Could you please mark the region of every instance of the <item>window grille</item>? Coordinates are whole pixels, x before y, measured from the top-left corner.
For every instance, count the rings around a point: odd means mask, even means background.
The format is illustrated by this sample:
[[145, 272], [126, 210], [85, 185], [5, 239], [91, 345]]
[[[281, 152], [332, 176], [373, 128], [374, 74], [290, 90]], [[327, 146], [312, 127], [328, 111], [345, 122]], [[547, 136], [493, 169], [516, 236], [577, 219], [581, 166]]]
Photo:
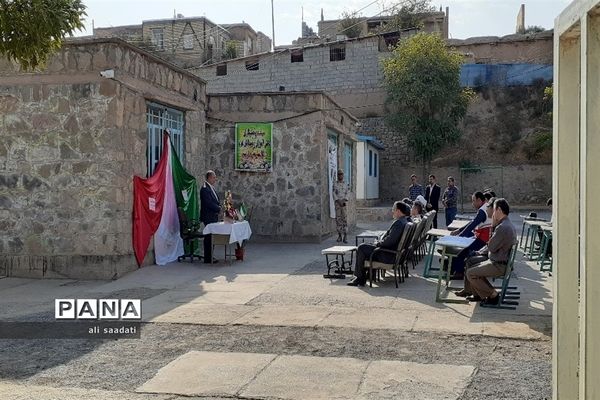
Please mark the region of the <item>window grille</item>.
[[184, 162], [183, 158], [184, 152], [184, 113], [158, 104], [150, 103], [147, 107], [147, 172], [149, 177], [153, 174], [162, 152], [162, 132], [166, 129], [169, 131], [174, 148], [182, 163]]

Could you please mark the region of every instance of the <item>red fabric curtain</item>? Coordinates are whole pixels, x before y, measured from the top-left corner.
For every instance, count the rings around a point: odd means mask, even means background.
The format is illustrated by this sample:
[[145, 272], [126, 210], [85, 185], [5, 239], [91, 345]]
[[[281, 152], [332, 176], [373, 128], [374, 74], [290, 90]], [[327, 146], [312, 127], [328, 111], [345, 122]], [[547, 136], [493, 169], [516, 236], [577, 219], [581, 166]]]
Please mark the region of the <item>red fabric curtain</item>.
[[161, 157], [154, 173], [151, 177], [145, 179], [137, 176], [133, 178], [134, 189], [133, 193], [134, 197], [133, 216], [133, 244], [136, 260], [139, 267], [142, 264], [149, 245], [150, 240], [158, 228], [161, 220], [165, 194], [165, 187], [169, 145], [168, 138], [168, 134], [163, 134], [163, 148]]

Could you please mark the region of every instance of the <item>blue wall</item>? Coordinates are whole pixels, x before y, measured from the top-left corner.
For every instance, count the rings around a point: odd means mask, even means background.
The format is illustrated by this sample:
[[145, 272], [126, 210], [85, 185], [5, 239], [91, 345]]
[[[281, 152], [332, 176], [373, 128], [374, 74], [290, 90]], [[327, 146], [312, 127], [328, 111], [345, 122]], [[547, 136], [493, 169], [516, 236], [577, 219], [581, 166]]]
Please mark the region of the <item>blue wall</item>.
[[493, 86], [518, 86], [531, 85], [536, 79], [543, 79], [549, 81], [553, 79], [553, 66], [544, 64], [464, 64], [461, 68], [460, 82], [462, 87]]

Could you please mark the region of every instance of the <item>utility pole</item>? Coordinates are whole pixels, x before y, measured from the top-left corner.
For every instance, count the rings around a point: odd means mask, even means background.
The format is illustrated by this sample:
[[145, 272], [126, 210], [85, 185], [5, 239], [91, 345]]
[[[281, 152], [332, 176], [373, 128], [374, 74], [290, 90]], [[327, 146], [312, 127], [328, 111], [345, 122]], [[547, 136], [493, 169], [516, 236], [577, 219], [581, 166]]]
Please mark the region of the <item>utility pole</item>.
[[272, 10], [272, 48], [274, 52], [275, 44], [275, 37], [274, 20], [274, 11], [273, 0], [271, 0]]

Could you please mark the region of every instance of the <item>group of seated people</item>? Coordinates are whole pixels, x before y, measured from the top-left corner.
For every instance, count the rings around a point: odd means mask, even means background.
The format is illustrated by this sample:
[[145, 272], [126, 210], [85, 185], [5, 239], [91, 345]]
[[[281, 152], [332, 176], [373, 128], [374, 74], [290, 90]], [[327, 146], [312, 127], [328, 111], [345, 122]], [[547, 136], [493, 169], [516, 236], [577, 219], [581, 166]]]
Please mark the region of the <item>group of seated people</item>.
[[[456, 254], [450, 267], [455, 279], [464, 278], [464, 289], [454, 294], [467, 298], [471, 301], [480, 301], [484, 303], [494, 305], [498, 303], [498, 294], [486, 278], [503, 276], [509, 261], [511, 249], [516, 242], [516, 229], [509, 219], [510, 207], [508, 202], [502, 198], [496, 198], [492, 191], [478, 191], [472, 194], [472, 205], [477, 211], [476, 215], [465, 227], [451, 232], [453, 236], [475, 237], [474, 242], [469, 246], [461, 250], [455, 250]], [[410, 222], [419, 220], [422, 216], [424, 205], [418, 197], [410, 206], [406, 200], [395, 202], [392, 209], [394, 221], [390, 227], [380, 239], [373, 244], [363, 243], [358, 247], [355, 268], [354, 277], [348, 286], [365, 286], [367, 278], [367, 271], [364, 265], [374, 251], [378, 247], [392, 250], [396, 250], [406, 224]], [[394, 257], [392, 253], [379, 252], [374, 255], [373, 260], [385, 263], [394, 263]]]

